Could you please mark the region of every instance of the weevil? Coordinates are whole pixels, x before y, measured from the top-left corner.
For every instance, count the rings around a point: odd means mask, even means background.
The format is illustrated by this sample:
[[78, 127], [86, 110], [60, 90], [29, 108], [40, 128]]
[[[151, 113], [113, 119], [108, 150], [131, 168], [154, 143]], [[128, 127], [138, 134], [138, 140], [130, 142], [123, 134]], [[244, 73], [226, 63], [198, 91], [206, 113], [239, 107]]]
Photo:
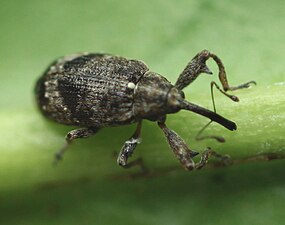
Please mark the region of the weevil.
[[[66, 136], [66, 143], [56, 154], [56, 159], [61, 159], [64, 152], [75, 139], [89, 137], [96, 134], [101, 128], [125, 125], [134, 123], [138, 124], [134, 134], [125, 142], [118, 155], [117, 162], [120, 166], [129, 167], [128, 159], [132, 154], [139, 143], [142, 124], [144, 119], [156, 122], [164, 134], [170, 147], [184, 168], [189, 170], [202, 168], [206, 163], [210, 155], [215, 155], [214, 151], [208, 148], [202, 153], [200, 162], [196, 163], [192, 160], [198, 153], [190, 149], [182, 138], [175, 132], [166, 126], [166, 116], [182, 110], [188, 110], [206, 117], [230, 130], [236, 130], [236, 124], [213, 111], [187, 101], [182, 90], [194, 81], [201, 73], [212, 74], [205, 62], [211, 57], [219, 66], [219, 79], [223, 87], [223, 91], [216, 82], [211, 83], [212, 94], [214, 85], [221, 92], [234, 101], [238, 101], [238, 97], [226, 93], [226, 91], [249, 87], [253, 80], [238, 86], [229, 86], [224, 66], [219, 57], [207, 50], [203, 50], [194, 57], [187, 65], [173, 86], [165, 77], [157, 73], [150, 71], [147, 65], [141, 61], [128, 59], [110, 54], [98, 54], [90, 53], [76, 54], [60, 58], [51, 64], [37, 82], [35, 90], [37, 103], [42, 114], [50, 119], [62, 124], [76, 126], [80, 128], [68, 132]], [[221, 139], [215, 135], [211, 138]]]

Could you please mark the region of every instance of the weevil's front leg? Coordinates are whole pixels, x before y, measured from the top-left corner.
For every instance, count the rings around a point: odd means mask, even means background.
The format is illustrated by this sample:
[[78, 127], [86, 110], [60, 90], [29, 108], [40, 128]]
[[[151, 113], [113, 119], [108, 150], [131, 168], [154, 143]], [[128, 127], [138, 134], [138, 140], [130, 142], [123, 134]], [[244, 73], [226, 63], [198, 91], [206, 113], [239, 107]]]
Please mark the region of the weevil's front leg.
[[141, 160], [137, 161], [135, 161], [132, 163], [128, 164], [128, 159], [132, 154], [134, 151], [136, 147], [140, 142], [140, 136], [142, 124], [142, 121], [139, 121], [136, 129], [134, 133], [131, 137], [131, 138], [126, 141], [121, 150], [118, 156], [117, 161], [118, 164], [123, 167], [128, 168], [136, 164], [140, 164]]
[[219, 91], [227, 97], [231, 99], [233, 101], [238, 102], [239, 100], [239, 98], [237, 96], [229, 94], [222, 90], [221, 89], [216, 82], [212, 81], [211, 84], [211, 95], [214, 111], [215, 112], [216, 112], [215, 103], [213, 91], [213, 87], [215, 86]]
[[[225, 68], [221, 60], [218, 56], [213, 53], [209, 53], [209, 57], [213, 58], [213, 59], [217, 64], [219, 68], [219, 79], [222, 84], [223, 88], [223, 89], [225, 92], [229, 90], [232, 90], [230, 91], [241, 89], [250, 87], [250, 84], [255, 84], [256, 86], [256, 82], [255, 81], [251, 81], [244, 83], [240, 85], [234, 86], [230, 86], [227, 80], [226, 71], [225, 73]], [[223, 93], [217, 85], [215, 86]], [[233, 100], [235, 101], [234, 98]]]
[[187, 65], [180, 75], [176, 82], [175, 87], [180, 90], [181, 90], [187, 86], [191, 83], [198, 77], [200, 73], [203, 73], [212, 74], [212, 73], [208, 67], [207, 68], [206, 62], [209, 58], [211, 53], [209, 51], [205, 50], [203, 50], [194, 57]]
[[198, 77], [200, 73], [203, 73], [212, 74], [212, 73], [209, 69], [206, 64], [206, 62], [209, 58], [213, 58], [213, 59], [217, 64], [219, 68], [219, 78], [222, 84], [224, 91], [241, 89], [243, 88], [247, 88], [252, 84], [256, 84], [256, 82], [254, 81], [250, 81], [240, 85], [236, 86], [230, 86], [227, 80], [227, 78], [224, 65], [219, 57], [213, 53], [212, 53], [207, 50], [203, 50], [194, 57], [187, 65], [180, 75], [175, 85], [176, 87], [177, 88], [181, 90], [187, 86], [191, 83]]
[[73, 141], [73, 140], [81, 138], [85, 138], [90, 136], [93, 135], [98, 132], [100, 128], [92, 127], [88, 128], [82, 128], [70, 131], [71, 132], [68, 132], [65, 138], [66, 139], [66, 143], [57, 153], [56, 151], [55, 158], [55, 163], [62, 159], [63, 155]]
[[[195, 162], [191, 159], [198, 154], [198, 153], [189, 149], [183, 139], [176, 133], [172, 130], [168, 128], [164, 122], [159, 121], [157, 125], [161, 128], [165, 135], [167, 140], [170, 147], [173, 151], [177, 158], [185, 169], [190, 170], [196, 169], [195, 168]], [[204, 165], [207, 162], [203, 161]]]

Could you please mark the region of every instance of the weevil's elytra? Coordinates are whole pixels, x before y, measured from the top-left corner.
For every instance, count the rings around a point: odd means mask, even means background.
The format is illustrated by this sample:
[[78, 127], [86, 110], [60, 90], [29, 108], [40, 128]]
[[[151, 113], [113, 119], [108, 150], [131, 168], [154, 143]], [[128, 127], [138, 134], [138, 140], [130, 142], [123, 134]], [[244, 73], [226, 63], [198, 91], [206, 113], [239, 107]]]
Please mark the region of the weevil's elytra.
[[[166, 126], [165, 122], [167, 114], [178, 112], [182, 109], [191, 111], [204, 116], [230, 130], [236, 130], [236, 124], [218, 114], [187, 101], [182, 90], [196, 79], [200, 73], [212, 74], [205, 62], [212, 57], [219, 66], [219, 77], [224, 90], [223, 92], [216, 83], [212, 81], [211, 90], [215, 85], [223, 94], [235, 101], [237, 97], [224, 92], [248, 87], [253, 81], [234, 87], [229, 86], [224, 67], [220, 59], [214, 54], [204, 49], [192, 59], [180, 75], [174, 86], [160, 74], [150, 71], [143, 62], [107, 54], [96, 54], [90, 53], [76, 54], [61, 58], [50, 65], [36, 84], [36, 99], [41, 112], [47, 117], [61, 124], [80, 126], [80, 128], [69, 132], [66, 136], [67, 143], [57, 154], [57, 159], [60, 159], [66, 149], [74, 139], [92, 136], [103, 127], [116, 126], [137, 123], [137, 128], [131, 138], [125, 142], [121, 150], [117, 161], [120, 166], [128, 167], [127, 161], [140, 141], [140, 132], [143, 119], [156, 121], [164, 133], [171, 148], [183, 166], [189, 170], [202, 168], [207, 162], [209, 156], [215, 152], [208, 148], [202, 155], [200, 163], [195, 164], [192, 159], [197, 153], [189, 149], [180, 136]], [[218, 136], [208, 136], [219, 140]]]

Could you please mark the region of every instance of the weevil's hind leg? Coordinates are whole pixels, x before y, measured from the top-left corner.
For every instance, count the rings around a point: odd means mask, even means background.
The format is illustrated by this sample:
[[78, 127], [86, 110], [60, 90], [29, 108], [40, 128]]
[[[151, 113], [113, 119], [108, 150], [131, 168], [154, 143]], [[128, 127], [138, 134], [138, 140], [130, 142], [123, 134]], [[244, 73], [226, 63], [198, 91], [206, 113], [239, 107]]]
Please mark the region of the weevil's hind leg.
[[55, 154], [55, 164], [60, 160], [61, 160], [65, 152], [69, 147], [73, 141], [74, 140], [76, 139], [89, 137], [92, 135], [93, 135], [98, 132], [100, 128], [93, 127], [91, 128], [82, 128], [73, 130], [67, 133], [66, 138], [65, 136], [66, 141], [65, 145], [58, 151]]
[[129, 168], [136, 165], [140, 165], [143, 168], [142, 160], [140, 159], [134, 161], [130, 163], [128, 163], [128, 159], [133, 153], [136, 147], [140, 142], [140, 132], [141, 134], [142, 121], [139, 121], [137, 125], [137, 127], [134, 133], [124, 144], [118, 156], [117, 161], [118, 165], [119, 165], [125, 168]]

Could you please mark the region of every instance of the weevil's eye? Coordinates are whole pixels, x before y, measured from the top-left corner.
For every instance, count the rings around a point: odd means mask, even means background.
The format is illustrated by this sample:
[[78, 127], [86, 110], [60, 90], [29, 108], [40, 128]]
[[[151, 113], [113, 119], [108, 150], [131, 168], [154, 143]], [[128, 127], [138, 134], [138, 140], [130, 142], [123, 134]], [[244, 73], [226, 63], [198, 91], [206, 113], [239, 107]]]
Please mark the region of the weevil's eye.
[[169, 91], [167, 99], [167, 103], [168, 113], [174, 113], [180, 110], [181, 108], [181, 103], [185, 97], [185, 95], [183, 91], [177, 89], [177, 88], [174, 87]]

